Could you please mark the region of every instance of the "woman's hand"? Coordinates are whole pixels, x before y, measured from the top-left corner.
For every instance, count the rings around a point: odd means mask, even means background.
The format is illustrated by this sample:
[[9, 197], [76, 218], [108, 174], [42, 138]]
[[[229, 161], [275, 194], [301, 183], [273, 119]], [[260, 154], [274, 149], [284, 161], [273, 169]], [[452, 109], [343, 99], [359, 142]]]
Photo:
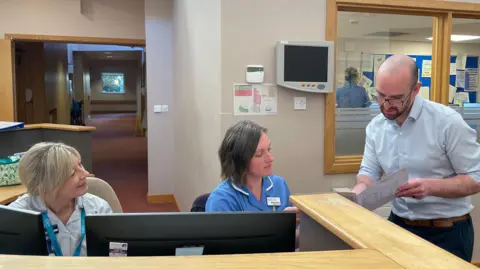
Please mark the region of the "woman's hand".
[[299, 212], [298, 208], [294, 207], [287, 207], [283, 210], [286, 211], [292, 211], [296, 212], [296, 224], [298, 225], [300, 222], [300, 210]]

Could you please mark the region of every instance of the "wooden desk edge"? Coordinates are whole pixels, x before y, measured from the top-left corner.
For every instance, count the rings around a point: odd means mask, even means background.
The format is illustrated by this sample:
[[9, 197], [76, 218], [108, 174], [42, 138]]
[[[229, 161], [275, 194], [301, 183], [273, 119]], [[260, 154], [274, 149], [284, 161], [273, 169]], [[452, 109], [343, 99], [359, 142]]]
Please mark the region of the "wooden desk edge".
[[67, 125], [61, 124], [42, 123], [40, 124], [29, 124], [24, 126], [24, 129], [44, 129], [61, 130], [66, 131], [85, 132], [92, 131], [96, 130], [96, 127], [88, 126]]
[[[353, 235], [346, 232], [342, 229], [333, 224], [333, 223], [316, 212], [306, 204], [299, 200], [295, 195], [290, 197], [290, 200], [294, 206], [295, 206], [301, 211], [316, 221], [335, 235], [341, 239], [350, 246], [355, 249], [365, 249], [369, 247], [356, 239]], [[342, 198], [342, 196], [335, 194]], [[299, 197], [304, 195], [298, 195]]]

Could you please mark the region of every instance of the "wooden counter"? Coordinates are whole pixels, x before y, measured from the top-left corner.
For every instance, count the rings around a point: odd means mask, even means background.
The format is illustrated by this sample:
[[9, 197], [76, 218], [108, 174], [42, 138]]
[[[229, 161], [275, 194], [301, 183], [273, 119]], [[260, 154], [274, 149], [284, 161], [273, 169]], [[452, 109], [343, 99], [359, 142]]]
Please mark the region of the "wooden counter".
[[383, 269], [399, 269], [403, 268], [378, 252], [373, 250], [356, 250], [354, 251], [314, 252], [269, 254], [241, 255], [186, 256], [182, 257], [119, 257], [115, 258], [101, 257], [37, 257], [0, 255], [0, 268], [17, 269], [35, 268], [54, 269], [60, 269], [79, 268], [83, 269], [98, 268], [111, 268], [122, 269], [126, 268], [147, 269], [157, 268], [168, 269], [175, 269], [192, 268], [201, 269], [224, 268], [261, 269], [295, 268], [330, 269], [347, 268], [370, 269], [382, 268]]
[[26, 193], [26, 188], [22, 185], [18, 185], [14, 186], [8, 186], [0, 187], [0, 204], [3, 205], [9, 204], [22, 194]]
[[70, 131], [81, 132], [92, 131], [96, 130], [96, 127], [90, 126], [67, 125], [60, 124], [42, 123], [40, 124], [32, 124], [26, 125], [25, 124], [24, 129], [46, 129], [57, 130]]
[[[300, 239], [300, 248], [302, 252], [302, 235], [307, 236], [321, 229], [326, 229], [353, 249], [372, 249], [377, 250], [405, 268], [439, 269], [444, 268], [460, 269], [465, 268], [477, 268], [471, 264], [466, 262], [461, 259], [396, 225], [366, 209], [337, 194], [319, 194], [317, 195], [303, 195], [291, 197], [291, 202], [302, 211]], [[317, 228], [307, 222], [309, 218], [315, 222]]]
[[[79, 268], [85, 269], [96, 268], [164, 268], [168, 269], [195, 268], [199, 269], [222, 268], [312, 268], [375, 269], [379, 268], [386, 269], [456, 269], [477, 268], [472, 265], [393, 224], [379, 216], [336, 194], [320, 194], [292, 196], [291, 200], [301, 211], [300, 252], [268, 254], [242, 255], [224, 255], [173, 257], [123, 257], [119, 258], [101, 257], [40, 257], [0, 255], [0, 268], [18, 269], [31, 268], [58, 269]], [[310, 251], [302, 252], [306, 243], [303, 239], [310, 239], [310, 243], [327, 244], [329, 248], [337, 247], [344, 250], [318, 251]], [[324, 237], [317, 237], [320, 233]]]

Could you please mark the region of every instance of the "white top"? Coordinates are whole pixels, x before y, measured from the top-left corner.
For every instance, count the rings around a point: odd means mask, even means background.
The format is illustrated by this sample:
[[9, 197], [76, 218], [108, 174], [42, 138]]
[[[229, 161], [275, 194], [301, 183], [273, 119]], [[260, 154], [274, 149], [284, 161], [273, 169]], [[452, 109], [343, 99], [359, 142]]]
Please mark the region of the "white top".
[[[63, 256], [72, 256], [77, 246], [80, 237], [81, 215], [81, 208], [84, 208], [86, 214], [108, 214], [113, 212], [109, 204], [101, 198], [92, 194], [88, 193], [77, 198], [75, 208], [66, 225], [51, 211], [47, 208], [41, 199], [37, 196], [31, 196], [28, 194], [23, 195], [9, 205], [10, 207], [41, 212], [47, 210], [48, 216], [51, 222], [59, 244], [62, 250]], [[86, 241], [84, 238], [82, 245], [80, 256], [87, 256]], [[47, 236], [46, 235], [49, 253], [53, 253], [53, 250]]]

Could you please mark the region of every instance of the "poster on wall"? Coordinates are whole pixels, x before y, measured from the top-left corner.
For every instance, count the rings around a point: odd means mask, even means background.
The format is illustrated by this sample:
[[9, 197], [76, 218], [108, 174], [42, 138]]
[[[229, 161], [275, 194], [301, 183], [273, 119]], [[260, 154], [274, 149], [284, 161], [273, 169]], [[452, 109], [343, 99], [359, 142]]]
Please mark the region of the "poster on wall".
[[277, 90], [276, 85], [272, 84], [233, 84], [234, 108], [234, 116], [247, 115], [277, 115]]
[[450, 65], [450, 75], [456, 75], [456, 68], [457, 70], [456, 66], [456, 63], [451, 62]]
[[431, 77], [431, 73], [432, 61], [430, 60], [423, 60], [422, 65], [422, 77]]
[[465, 73], [465, 91], [477, 91], [478, 87], [478, 68], [466, 68]]
[[373, 54], [362, 53], [361, 66], [362, 73], [363, 72], [373, 72], [374, 66], [373, 67], [374, 58]]
[[456, 87], [463, 88], [465, 88], [465, 71], [463, 70], [457, 70], [456, 73]]

